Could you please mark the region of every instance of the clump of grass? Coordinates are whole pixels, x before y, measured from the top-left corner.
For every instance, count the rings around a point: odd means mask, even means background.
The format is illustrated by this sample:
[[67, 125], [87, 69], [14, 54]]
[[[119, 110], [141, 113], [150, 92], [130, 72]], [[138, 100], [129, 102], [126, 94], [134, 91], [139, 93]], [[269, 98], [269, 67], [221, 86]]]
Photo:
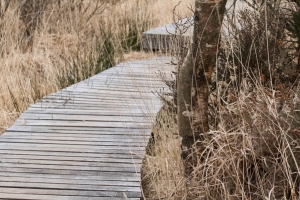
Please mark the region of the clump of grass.
[[[140, 49], [141, 32], [148, 29], [172, 22], [172, 11], [178, 0], [163, 1], [159, 0], [150, 1], [130, 0], [76, 0], [72, 1], [64, 0], [34, 0], [16, 1], [2, 0], [0, 14], [0, 59], [1, 63], [0, 86], [0, 132], [11, 126], [17, 117], [32, 104], [44, 96], [89, 77], [124, 60], [124, 55]], [[182, 5], [182, 13], [189, 12], [188, 8]]]

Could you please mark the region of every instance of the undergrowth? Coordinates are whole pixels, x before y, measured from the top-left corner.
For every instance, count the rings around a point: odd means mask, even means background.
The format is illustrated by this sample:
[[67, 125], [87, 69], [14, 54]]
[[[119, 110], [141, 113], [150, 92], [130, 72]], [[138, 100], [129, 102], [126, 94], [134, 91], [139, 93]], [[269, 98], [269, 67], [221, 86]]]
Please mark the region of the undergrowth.
[[[189, 155], [189, 162], [192, 161], [193, 173], [188, 177], [183, 177], [183, 162], [172, 171], [172, 177], [163, 162], [164, 158], [170, 163], [179, 163], [181, 151], [179, 139], [169, 140], [170, 135], [177, 137], [176, 120], [161, 120], [161, 113], [158, 118], [160, 124], [154, 128], [155, 147], [151, 147], [155, 153], [151, 153], [146, 157], [147, 175], [144, 182], [151, 181], [148, 191], [153, 191], [154, 195], [146, 196], [150, 199], [197, 199], [201, 200], [228, 199], [265, 199], [291, 199], [295, 200], [300, 198], [300, 173], [299, 169], [300, 161], [300, 121], [299, 48], [299, 0], [289, 2], [283, 1], [268, 1], [260, 4], [255, 2], [249, 3], [247, 8], [235, 13], [229, 12], [223, 27], [226, 27], [221, 38], [221, 47], [218, 57], [218, 64], [210, 90], [210, 131], [204, 134], [203, 140], [195, 142], [193, 154]], [[173, 157], [174, 161], [170, 160], [173, 151], [179, 155]], [[154, 185], [162, 185], [161, 189], [155, 189]], [[176, 114], [167, 114], [176, 119]], [[160, 127], [174, 127], [166, 130]], [[177, 179], [177, 184], [172, 184], [172, 181]], [[162, 134], [168, 139], [161, 139]], [[155, 155], [156, 148], [160, 149]], [[175, 176], [181, 174], [180, 178]], [[150, 157], [153, 161], [148, 161]]]

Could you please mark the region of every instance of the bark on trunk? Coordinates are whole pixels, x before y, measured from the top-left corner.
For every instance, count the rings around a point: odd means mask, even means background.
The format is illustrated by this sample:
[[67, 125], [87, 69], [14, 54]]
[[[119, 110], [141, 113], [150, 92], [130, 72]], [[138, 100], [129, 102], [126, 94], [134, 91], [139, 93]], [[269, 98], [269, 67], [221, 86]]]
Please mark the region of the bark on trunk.
[[219, 44], [220, 32], [224, 14], [225, 10], [226, 0], [218, 1], [207, 1], [203, 2], [196, 0], [195, 23], [194, 33], [192, 54], [195, 61], [195, 73], [193, 77], [193, 86], [195, 93], [192, 97], [192, 103], [194, 112], [193, 123], [193, 130], [196, 135], [207, 132], [209, 130], [208, 121], [208, 106], [209, 84], [211, 80], [211, 76], [216, 64], [217, 51]]
[[178, 81], [177, 95], [178, 117], [178, 123], [179, 133], [182, 138], [183, 155], [183, 159], [186, 159], [185, 170], [186, 176], [190, 175], [192, 171], [193, 161], [190, 156], [187, 160], [187, 155], [192, 152], [192, 146], [196, 141], [204, 139], [200, 137], [202, 133], [208, 132], [209, 128], [208, 121], [208, 107], [209, 83], [211, 80], [211, 76], [216, 64], [217, 51], [219, 44], [220, 32], [227, 0], [213, 1], [201, 0], [196, 0], [195, 6], [194, 31], [193, 42], [192, 47], [183, 65], [180, 69]]

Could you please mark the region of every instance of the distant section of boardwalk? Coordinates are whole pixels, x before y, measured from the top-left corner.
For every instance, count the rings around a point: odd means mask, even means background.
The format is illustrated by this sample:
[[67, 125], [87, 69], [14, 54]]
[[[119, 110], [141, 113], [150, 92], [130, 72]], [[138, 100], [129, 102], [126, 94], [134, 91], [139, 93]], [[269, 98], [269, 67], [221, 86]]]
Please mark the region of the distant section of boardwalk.
[[[174, 22], [166, 25], [149, 30], [142, 33], [142, 48], [145, 50], [160, 50], [167, 51], [179, 48], [183, 45], [189, 46], [188, 45], [191, 41], [193, 35], [194, 27], [194, 17], [189, 18], [184, 18], [180, 20], [175, 23]], [[231, 28], [232, 30], [232, 20], [227, 21], [227, 17], [231, 17], [233, 16], [237, 17], [238, 12], [246, 8], [251, 10], [252, 9], [248, 4], [249, 2], [238, 1], [232, 0], [228, 0], [226, 5], [227, 13], [224, 18], [222, 27], [223, 37], [232, 37]], [[237, 27], [241, 27], [237, 19]]]
[[55, 93], [47, 96], [37, 103], [31, 106], [0, 138], [0, 199], [44, 199], [63, 200], [68, 199], [72, 200], [93, 199], [101, 200], [126, 199], [140, 199], [141, 195], [140, 182], [140, 168], [151, 131], [152, 122], [162, 105], [155, 92], [167, 90], [158, 74], [159, 70], [169, 74], [173, 68], [170, 64], [170, 58], [162, 57], [149, 60], [135, 61], [118, 65], [86, 80]]
[[175, 23], [171, 23], [164, 26], [153, 29], [142, 33], [142, 40], [143, 38], [142, 47], [145, 50], [162, 50], [164, 51], [169, 50], [173, 48], [178, 48], [178, 42], [181, 40], [186, 43], [188, 44], [193, 34], [193, 29], [194, 29], [193, 25], [194, 21], [192, 16], [191, 18], [187, 18], [180, 20], [179, 21]]

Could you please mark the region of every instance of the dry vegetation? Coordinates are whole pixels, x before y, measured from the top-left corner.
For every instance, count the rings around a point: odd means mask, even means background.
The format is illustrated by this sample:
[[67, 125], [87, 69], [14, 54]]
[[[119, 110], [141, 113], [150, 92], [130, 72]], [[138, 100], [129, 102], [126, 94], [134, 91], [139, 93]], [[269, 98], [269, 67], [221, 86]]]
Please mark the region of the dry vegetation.
[[[176, 0], [88, 0], [26, 0], [22, 1], [16, 0], [0, 0], [0, 61], [1, 65], [0, 84], [0, 132], [11, 126], [17, 117], [32, 104], [44, 96], [95, 74], [124, 60], [136, 59], [136, 55], [131, 52], [140, 50], [140, 45], [141, 32], [148, 29], [169, 23], [174, 19], [172, 13], [174, 6], [180, 1]], [[190, 15], [190, 10], [182, 4], [180, 11], [183, 16]]]
[[143, 160], [142, 177], [142, 183], [145, 199], [177, 199], [183, 197], [185, 190], [185, 179], [182, 159], [181, 158], [181, 154], [180, 139], [177, 133], [176, 114], [170, 107], [164, 106], [158, 114], [155, 122], [153, 125], [152, 136], [146, 149], [147, 154]]
[[[291, 11], [299, 12], [299, 8], [293, 4], [283, 4], [277, 1], [267, 7], [257, 4], [254, 10], [247, 10], [236, 14], [237, 18], [228, 17], [226, 33], [232, 32], [231, 37], [223, 36], [219, 59], [219, 64], [216, 70], [214, 82], [211, 87], [210, 106], [210, 132], [204, 134], [204, 141], [199, 141], [194, 144], [195, 152], [188, 157], [192, 161], [194, 172], [188, 179], [184, 179], [183, 164], [180, 160], [180, 140], [176, 134], [176, 114], [167, 109], [162, 109], [153, 130], [154, 136], [151, 144], [155, 144], [145, 159], [147, 175], [144, 176], [144, 184], [151, 181], [144, 189], [147, 199], [197, 199], [201, 200], [230, 199], [234, 200], [241, 199], [265, 200], [282, 199], [300, 199], [300, 173], [299, 169], [300, 161], [300, 99], [299, 71], [299, 35], [292, 34], [292, 30], [287, 23], [291, 18]], [[295, 27], [300, 27], [300, 17]]]
[[[183, 172], [183, 165], [180, 154], [180, 139], [177, 134], [175, 108], [166, 106], [160, 111], [153, 129], [153, 136], [149, 143], [142, 172], [144, 194], [147, 199], [184, 199], [188, 196], [192, 199], [299, 199], [300, 121], [300, 87], [295, 81], [297, 77], [293, 68], [296, 64], [299, 53], [295, 50], [297, 46], [285, 32], [280, 16], [275, 13], [252, 13], [248, 11], [240, 14], [242, 26], [235, 29], [233, 39], [223, 41], [223, 49], [216, 75], [216, 87], [212, 86], [211, 107], [211, 130], [202, 142], [195, 143], [195, 154], [189, 156], [194, 160], [194, 172], [187, 182], [189, 187], [185, 188], [186, 182]], [[108, 0], [52, 0], [28, 1], [40, 3], [25, 5], [26, 1], [12, 0], [0, 0], [0, 56], [1, 64], [0, 87], [0, 129], [2, 133], [31, 104], [48, 94], [93, 75], [124, 60], [147, 58], [148, 54], [138, 53], [141, 32], [173, 21], [173, 9], [179, 0]], [[181, 17], [189, 16], [192, 12], [186, 7], [187, 3], [193, 4], [193, 0], [187, 0], [177, 9]]]

